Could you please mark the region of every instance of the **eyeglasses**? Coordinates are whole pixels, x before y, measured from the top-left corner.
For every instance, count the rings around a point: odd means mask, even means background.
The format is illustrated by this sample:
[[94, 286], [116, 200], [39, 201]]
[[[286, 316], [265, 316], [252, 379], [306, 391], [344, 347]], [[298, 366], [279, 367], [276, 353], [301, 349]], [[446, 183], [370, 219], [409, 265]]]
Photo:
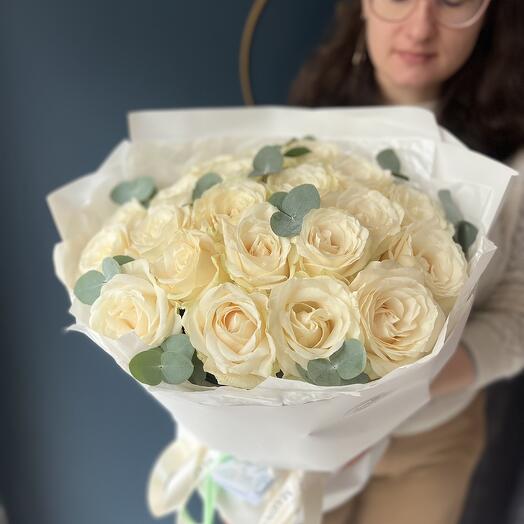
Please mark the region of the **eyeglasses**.
[[[488, 7], [490, 0], [430, 0], [433, 5], [433, 9], [438, 23], [449, 28], [466, 28], [478, 21]], [[420, 0], [368, 0], [371, 10], [376, 17], [388, 22], [401, 22], [408, 18], [415, 10]]]

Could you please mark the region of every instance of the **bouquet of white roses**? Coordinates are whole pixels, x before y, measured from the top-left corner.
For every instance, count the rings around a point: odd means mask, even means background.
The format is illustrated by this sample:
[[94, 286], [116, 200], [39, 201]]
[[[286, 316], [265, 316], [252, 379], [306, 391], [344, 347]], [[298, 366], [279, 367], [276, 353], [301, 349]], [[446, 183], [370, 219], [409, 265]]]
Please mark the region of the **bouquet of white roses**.
[[[354, 117], [353, 136], [319, 138], [338, 113], [325, 113], [316, 137], [286, 138], [263, 127], [255, 137], [226, 137], [219, 123], [214, 137], [198, 139], [199, 111], [182, 113], [186, 127], [172, 119], [170, 128], [185, 131], [186, 144], [167, 135], [120, 146], [97, 173], [54, 193], [49, 200], [64, 241], [55, 251], [56, 271], [70, 293], [76, 326], [113, 355], [119, 364], [145, 386], [187, 428], [183, 438], [161, 460], [152, 481], [151, 505], [158, 515], [183, 506], [192, 489], [213, 470], [216, 482], [245, 501], [255, 497], [259, 509], [236, 522], [292, 522], [300, 512], [300, 494], [313, 485], [304, 471], [333, 471], [363, 449], [373, 446], [428, 400], [427, 386], [455, 348], [471, 306], [474, 287], [495, 249], [485, 236], [501, 202], [510, 174], [501, 166], [441, 139], [405, 134], [385, 113], [343, 113]], [[393, 128], [384, 135], [369, 132], [368, 124], [380, 117]], [[459, 171], [468, 163], [482, 174], [481, 184]], [[257, 465], [248, 474], [245, 463], [225, 461], [221, 451]], [[248, 478], [265, 486], [239, 495]], [[305, 520], [318, 518], [318, 507], [303, 510]], [[292, 132], [315, 131], [298, 119]], [[174, 494], [172, 480], [183, 471], [192, 471], [178, 482]], [[281, 509], [287, 491], [295, 503]], [[190, 118], [194, 137], [186, 129]]]

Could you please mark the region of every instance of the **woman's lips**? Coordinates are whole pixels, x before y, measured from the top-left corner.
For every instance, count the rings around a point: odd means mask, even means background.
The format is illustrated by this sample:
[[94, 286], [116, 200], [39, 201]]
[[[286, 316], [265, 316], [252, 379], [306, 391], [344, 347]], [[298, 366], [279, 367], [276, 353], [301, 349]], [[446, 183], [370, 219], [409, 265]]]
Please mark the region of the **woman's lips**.
[[434, 53], [414, 52], [408, 51], [396, 50], [395, 53], [401, 60], [407, 64], [412, 65], [422, 65], [427, 63], [433, 59], [437, 55]]

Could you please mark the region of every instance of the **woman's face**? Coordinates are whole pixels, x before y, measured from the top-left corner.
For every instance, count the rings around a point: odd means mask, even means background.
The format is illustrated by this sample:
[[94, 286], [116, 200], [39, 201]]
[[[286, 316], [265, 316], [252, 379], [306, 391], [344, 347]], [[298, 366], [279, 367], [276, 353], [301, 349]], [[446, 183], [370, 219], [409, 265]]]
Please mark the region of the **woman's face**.
[[366, 21], [366, 33], [368, 53], [374, 66], [377, 80], [387, 101], [395, 103], [412, 103], [430, 100], [437, 97], [442, 83], [452, 76], [466, 62], [473, 50], [484, 20], [484, 15], [470, 27], [454, 29], [443, 26], [438, 23], [436, 14], [437, 4], [434, 0], [419, 0], [413, 11], [407, 18], [399, 22], [389, 22], [379, 19], [370, 8], [370, 0], [362, 0], [364, 17]]

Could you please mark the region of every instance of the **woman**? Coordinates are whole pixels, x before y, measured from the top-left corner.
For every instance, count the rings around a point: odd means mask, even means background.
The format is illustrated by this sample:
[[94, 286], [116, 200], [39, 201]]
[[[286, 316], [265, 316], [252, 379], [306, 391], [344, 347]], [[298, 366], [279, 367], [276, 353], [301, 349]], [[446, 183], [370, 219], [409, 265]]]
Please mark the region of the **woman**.
[[[524, 77], [520, 63], [524, 50], [524, 7], [521, 0], [345, 0], [338, 5], [335, 29], [332, 36], [303, 68], [293, 86], [290, 100], [294, 105], [329, 106], [391, 104], [419, 105], [432, 109], [440, 123], [470, 147], [509, 164], [520, 172], [524, 172], [524, 154], [520, 150], [524, 143]], [[485, 433], [483, 386], [498, 380], [514, 376], [524, 368], [524, 185], [519, 175], [514, 181], [500, 215], [489, 236], [499, 248], [479, 285], [474, 307], [457, 351], [432, 384], [432, 402], [394, 432], [390, 447], [378, 465], [368, 485], [360, 495], [326, 516], [325, 524], [453, 524], [459, 520], [471, 475], [482, 453]]]

